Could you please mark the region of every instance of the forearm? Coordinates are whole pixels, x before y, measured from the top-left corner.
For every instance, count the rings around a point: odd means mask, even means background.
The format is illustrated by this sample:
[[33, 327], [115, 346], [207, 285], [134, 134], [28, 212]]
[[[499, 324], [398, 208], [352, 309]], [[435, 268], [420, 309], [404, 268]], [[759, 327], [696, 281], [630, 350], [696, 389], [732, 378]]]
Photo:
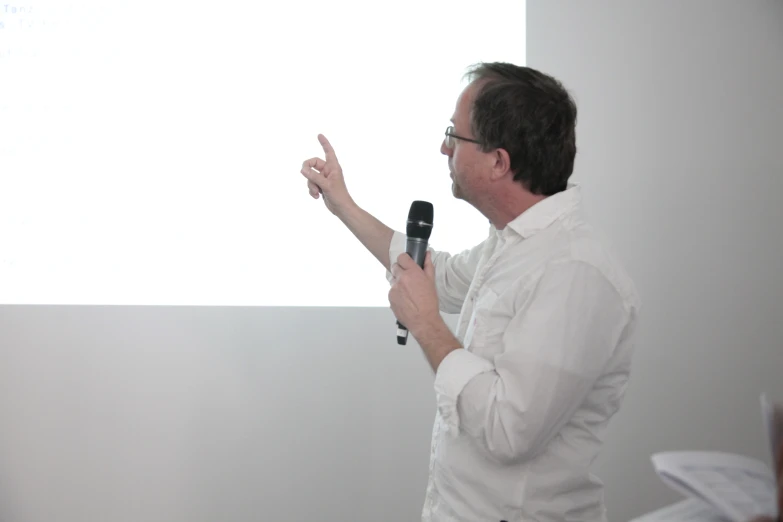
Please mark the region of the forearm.
[[454, 336], [440, 316], [438, 316], [436, 321], [433, 321], [431, 325], [414, 333], [414, 336], [421, 347], [433, 371], [437, 372], [439, 366], [442, 361], [449, 353], [462, 347], [458, 340]]
[[387, 270], [390, 270], [389, 247], [394, 231], [354, 203], [346, 208], [335, 212], [335, 214], [360, 241], [378, 260]]

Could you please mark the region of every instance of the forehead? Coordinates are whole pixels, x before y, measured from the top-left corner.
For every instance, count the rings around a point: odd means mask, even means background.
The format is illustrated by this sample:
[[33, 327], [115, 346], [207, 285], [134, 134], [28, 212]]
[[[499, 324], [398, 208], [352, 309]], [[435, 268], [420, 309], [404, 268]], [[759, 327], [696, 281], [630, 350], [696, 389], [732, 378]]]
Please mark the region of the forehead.
[[477, 89], [477, 85], [475, 83], [471, 83], [464, 88], [458, 97], [455, 106], [454, 114], [451, 121], [457, 126], [460, 126], [468, 124], [471, 110]]

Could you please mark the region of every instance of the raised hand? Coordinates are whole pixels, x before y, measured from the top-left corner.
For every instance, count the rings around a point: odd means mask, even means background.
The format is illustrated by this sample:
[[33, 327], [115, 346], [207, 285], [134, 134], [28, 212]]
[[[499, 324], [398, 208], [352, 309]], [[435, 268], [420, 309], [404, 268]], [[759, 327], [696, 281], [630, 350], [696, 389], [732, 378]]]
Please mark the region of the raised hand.
[[318, 139], [324, 151], [325, 159], [315, 157], [304, 161], [300, 173], [308, 180], [307, 185], [311, 196], [316, 199], [323, 195], [325, 205], [333, 214], [337, 214], [341, 211], [354, 203], [347, 189], [344, 179], [342, 170], [333, 148], [330, 143], [324, 135], [319, 134]]

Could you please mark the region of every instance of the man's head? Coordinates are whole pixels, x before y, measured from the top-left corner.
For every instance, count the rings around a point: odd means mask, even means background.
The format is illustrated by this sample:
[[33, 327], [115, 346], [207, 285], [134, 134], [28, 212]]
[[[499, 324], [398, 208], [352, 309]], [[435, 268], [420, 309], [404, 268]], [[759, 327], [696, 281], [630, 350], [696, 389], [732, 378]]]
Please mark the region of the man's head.
[[452, 121], [453, 128], [441, 147], [442, 153], [448, 156], [455, 197], [464, 199], [483, 211], [482, 206], [491, 205], [508, 190], [519, 190], [540, 198], [565, 190], [573, 168], [576, 149], [575, 130], [577, 111], [574, 101], [557, 80], [533, 69], [506, 63], [481, 63], [470, 68], [466, 75], [470, 82], [458, 99]]

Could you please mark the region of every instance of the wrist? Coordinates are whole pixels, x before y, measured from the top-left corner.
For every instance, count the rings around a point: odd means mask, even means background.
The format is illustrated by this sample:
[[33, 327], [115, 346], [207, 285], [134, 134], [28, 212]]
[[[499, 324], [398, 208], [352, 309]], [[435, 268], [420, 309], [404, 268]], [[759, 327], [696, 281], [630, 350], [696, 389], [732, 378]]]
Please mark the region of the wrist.
[[414, 335], [418, 340], [420, 338], [424, 340], [438, 338], [443, 338], [451, 335], [451, 333], [447, 326], [438, 312], [436, 312], [420, 319], [420, 320], [413, 322], [409, 329], [410, 333]]
[[438, 313], [437, 320], [428, 325], [421, 325], [416, 333], [411, 330], [411, 332], [417, 340], [433, 370], [436, 372], [442, 360], [451, 352], [462, 347], [459, 342], [442, 319]]
[[334, 204], [333, 210], [333, 214], [347, 225], [356, 222], [360, 217], [362, 210], [349, 195], [344, 202]]

